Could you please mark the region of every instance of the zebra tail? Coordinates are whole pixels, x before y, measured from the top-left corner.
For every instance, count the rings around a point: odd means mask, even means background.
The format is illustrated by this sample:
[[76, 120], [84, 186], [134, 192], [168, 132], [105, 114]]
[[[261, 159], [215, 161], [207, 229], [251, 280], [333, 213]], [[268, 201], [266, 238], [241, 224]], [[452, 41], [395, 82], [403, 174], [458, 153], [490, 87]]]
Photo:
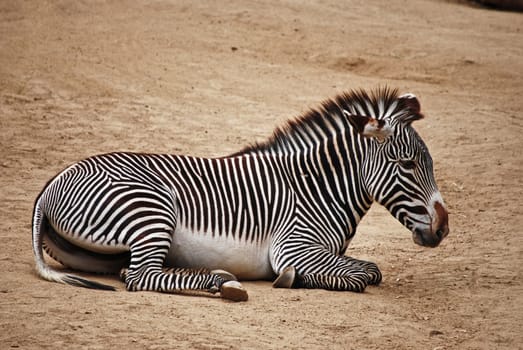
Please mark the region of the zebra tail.
[[40, 196], [36, 202], [33, 214], [32, 229], [32, 244], [36, 265], [36, 271], [39, 276], [46, 280], [70, 285], [93, 289], [116, 291], [114, 287], [85, 279], [74, 275], [61, 272], [54, 269], [45, 262], [43, 251], [43, 239], [45, 232], [45, 222], [48, 220], [42, 210], [41, 202], [42, 198]]

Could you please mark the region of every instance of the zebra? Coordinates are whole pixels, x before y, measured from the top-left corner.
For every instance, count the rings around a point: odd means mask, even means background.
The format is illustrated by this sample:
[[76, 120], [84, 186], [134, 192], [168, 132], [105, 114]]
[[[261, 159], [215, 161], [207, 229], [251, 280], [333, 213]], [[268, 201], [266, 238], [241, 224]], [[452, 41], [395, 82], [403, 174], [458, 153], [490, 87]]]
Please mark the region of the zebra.
[[368, 286], [380, 284], [382, 276], [377, 264], [346, 256], [346, 251], [360, 221], [375, 201], [381, 204], [411, 232], [415, 244], [435, 248], [449, 233], [447, 210], [434, 178], [433, 163], [427, 147], [411, 124], [423, 117], [417, 97], [412, 94], [399, 95], [398, 89], [382, 87], [371, 91], [352, 90], [341, 93], [278, 127], [266, 141], [252, 144], [226, 157], [206, 158], [167, 154], [111, 153], [93, 156], [69, 166], [48, 182], [35, 201], [32, 225], [32, 243], [38, 275], [47, 280], [88, 288], [116, 290], [110, 286], [50, 267], [45, 261], [43, 251], [69, 269], [99, 273], [119, 273], [128, 291], [186, 292], [191, 291], [218, 293], [223, 298], [237, 301], [248, 300], [247, 292], [237, 280], [272, 280], [275, 288], [315, 288], [361, 292]]

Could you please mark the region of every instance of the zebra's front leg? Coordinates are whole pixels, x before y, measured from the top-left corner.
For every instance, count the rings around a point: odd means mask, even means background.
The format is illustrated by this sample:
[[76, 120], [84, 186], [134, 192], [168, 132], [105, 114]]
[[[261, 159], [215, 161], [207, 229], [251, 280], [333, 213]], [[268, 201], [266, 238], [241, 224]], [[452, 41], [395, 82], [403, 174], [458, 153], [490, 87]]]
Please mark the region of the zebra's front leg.
[[369, 261], [361, 260], [346, 256], [343, 256], [350, 266], [355, 266], [353, 267], [359, 268], [363, 270], [370, 276], [369, 285], [379, 285], [382, 280], [382, 274], [378, 266], [374, 263]]
[[368, 273], [360, 266], [352, 265], [342, 256], [333, 254], [320, 247], [310, 247], [300, 250], [293, 249], [293, 253], [283, 261], [288, 264], [286, 268], [282, 269], [277, 279], [274, 281], [273, 286], [277, 288], [307, 288], [312, 289], [317, 288], [322, 289], [344, 291], [363, 292], [371, 279]]
[[192, 290], [201, 291], [206, 291], [212, 293], [220, 292], [220, 297], [235, 301], [246, 301], [248, 298], [247, 292], [243, 288], [239, 282], [232, 280], [227, 280], [218, 273], [213, 273], [207, 270], [200, 270], [204, 273], [187, 273], [186, 269], [177, 273], [168, 273], [164, 271], [163, 264], [171, 242], [171, 235], [167, 232], [148, 235], [131, 246], [131, 259], [129, 268], [121, 274], [125, 279], [126, 289], [130, 291], [148, 291], [169, 292], [174, 293]]
[[342, 291], [363, 292], [369, 283], [370, 276], [365, 272], [360, 270], [352, 271], [347, 275], [343, 276], [337, 276], [315, 273], [299, 274], [294, 266], [287, 266], [273, 283], [273, 287], [278, 288], [296, 288], [319, 289]]

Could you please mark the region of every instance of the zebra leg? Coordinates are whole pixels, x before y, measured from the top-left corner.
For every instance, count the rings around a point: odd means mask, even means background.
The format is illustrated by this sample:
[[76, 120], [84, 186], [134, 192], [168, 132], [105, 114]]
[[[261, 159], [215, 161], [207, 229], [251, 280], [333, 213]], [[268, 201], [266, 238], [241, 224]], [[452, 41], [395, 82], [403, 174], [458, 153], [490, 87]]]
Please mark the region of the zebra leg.
[[174, 293], [192, 290], [205, 291], [212, 293], [220, 292], [221, 297], [227, 299], [235, 301], [246, 301], [248, 298], [247, 293], [237, 281], [227, 281], [219, 274], [214, 274], [207, 270], [198, 270], [204, 273], [188, 273], [188, 269], [180, 270], [181, 273], [166, 273], [163, 269], [163, 263], [167, 254], [171, 241], [171, 236], [169, 231], [145, 235], [131, 245], [131, 259], [129, 268], [123, 272], [127, 290], [132, 291], [148, 291], [169, 292]]
[[191, 268], [171, 267], [167, 267], [169, 268], [164, 268], [164, 272], [168, 273], [181, 274], [214, 274], [218, 275], [223, 278], [225, 282], [230, 281], [238, 281], [237, 277], [233, 274], [227, 271], [219, 269], [211, 270], [204, 268]]
[[[294, 245], [291, 250], [282, 249], [278, 251], [278, 255], [275, 260], [276, 270], [281, 272], [277, 279], [274, 281], [273, 286], [277, 288], [318, 288], [331, 290], [363, 292], [372, 277], [360, 266], [356, 264], [352, 264], [342, 256], [334, 254], [319, 246], [302, 246], [298, 248]], [[284, 269], [278, 270], [278, 264], [287, 265]]]
[[[231, 273], [227, 271], [219, 269], [215, 270], [211, 270], [204, 268], [192, 268], [170, 267], [163, 267], [162, 270], [164, 273], [171, 274], [182, 274], [186, 275], [205, 274], [214, 274], [218, 275], [223, 278], [225, 282], [230, 281], [238, 281], [237, 277]], [[125, 282], [128, 271], [128, 268], [122, 268], [120, 271], [120, 278], [122, 282]]]
[[211, 289], [210, 292], [214, 293], [219, 291], [222, 298], [235, 301], [246, 301], [248, 298], [247, 292], [245, 290], [234, 275], [224, 270], [219, 269], [215, 270], [211, 270], [204, 268], [190, 268], [171, 267], [162, 269], [166, 273], [187, 275], [210, 274], [219, 276], [224, 280], [219, 290], [215, 289]]
[[370, 276], [369, 285], [379, 285], [382, 280], [382, 274], [380, 270], [376, 264], [372, 262], [361, 260], [346, 256], [343, 256], [346, 261], [352, 266], [359, 268], [366, 272]]
[[328, 290], [343, 291], [363, 292], [369, 283], [369, 275], [363, 271], [352, 271], [349, 276], [337, 276], [317, 274], [306, 274], [302, 276], [298, 275], [297, 276], [294, 286], [296, 288], [305, 288], [312, 289], [319, 288]]
[[302, 275], [298, 274], [296, 270], [293, 266], [286, 267], [273, 283], [273, 287], [278, 288], [297, 288], [318, 289], [322, 289], [340, 291], [344, 291], [363, 292], [369, 283], [369, 275], [363, 271], [352, 271], [348, 276], [336, 276], [311, 273]]

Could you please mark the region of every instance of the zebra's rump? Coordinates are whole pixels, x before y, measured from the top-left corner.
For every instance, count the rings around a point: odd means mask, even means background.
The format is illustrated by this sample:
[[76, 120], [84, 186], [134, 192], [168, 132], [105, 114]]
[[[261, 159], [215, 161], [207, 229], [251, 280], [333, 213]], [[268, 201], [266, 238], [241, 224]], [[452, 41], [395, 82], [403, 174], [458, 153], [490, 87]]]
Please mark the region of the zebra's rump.
[[47, 254], [66, 267], [85, 272], [106, 273], [118, 273], [120, 269], [129, 265], [130, 257], [130, 251], [123, 252], [119, 251], [111, 254], [98, 253], [88, 249], [85, 249], [73, 243], [66, 238], [60, 235], [49, 223], [47, 219], [44, 219], [43, 226], [43, 246]]

